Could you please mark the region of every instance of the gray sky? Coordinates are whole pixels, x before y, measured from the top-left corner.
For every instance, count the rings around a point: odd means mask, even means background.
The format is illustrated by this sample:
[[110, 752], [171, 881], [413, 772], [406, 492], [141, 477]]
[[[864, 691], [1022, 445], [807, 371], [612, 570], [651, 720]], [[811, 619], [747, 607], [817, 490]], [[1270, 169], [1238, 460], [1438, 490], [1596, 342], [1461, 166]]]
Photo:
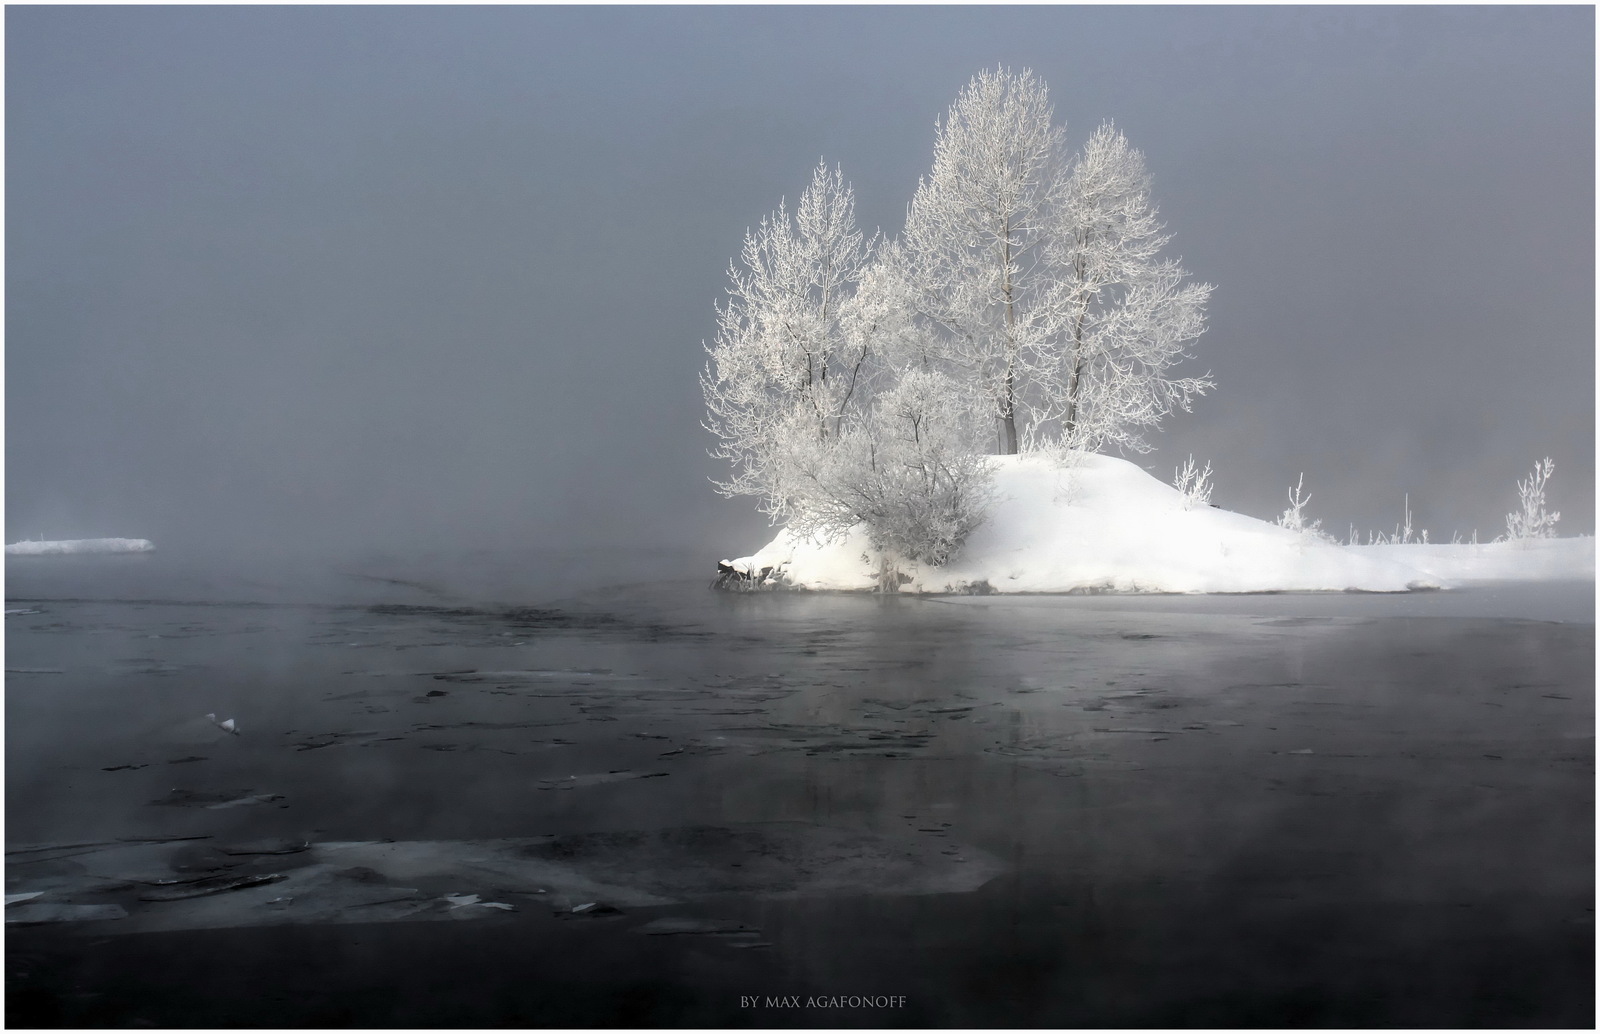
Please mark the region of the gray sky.
[[1557, 461], [1549, 495], [1566, 534], [1594, 531], [1594, 13], [1592, 8], [822, 8], [10, 7], [6, 15], [6, 537], [147, 536], [163, 547], [314, 541], [323, 546], [683, 545], [721, 556], [752, 552], [769, 534], [750, 502], [716, 497], [697, 381], [727, 265], [748, 226], [803, 187], [819, 155], [844, 166], [863, 224], [893, 233], [931, 156], [934, 121], [980, 68], [1030, 66], [1047, 81], [1073, 147], [1108, 117], [1146, 154], [1177, 256], [1215, 291], [1195, 367], [1219, 384], [1191, 415], [1174, 416], [1143, 465], [1165, 479], [1190, 451], [1216, 467], [1216, 503], [1271, 519], [1300, 471], [1314, 497], [1307, 511], [1335, 531], [1394, 527], [1405, 495], [1431, 536], [1502, 533], [1518, 479], [1544, 454]]

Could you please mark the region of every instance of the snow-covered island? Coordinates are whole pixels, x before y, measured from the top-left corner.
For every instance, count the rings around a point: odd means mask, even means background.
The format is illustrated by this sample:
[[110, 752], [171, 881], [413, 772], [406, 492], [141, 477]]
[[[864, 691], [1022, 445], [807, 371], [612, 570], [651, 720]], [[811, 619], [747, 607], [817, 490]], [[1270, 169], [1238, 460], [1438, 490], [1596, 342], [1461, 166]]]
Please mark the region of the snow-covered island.
[[[995, 456], [994, 500], [987, 520], [976, 529], [953, 561], [942, 567], [898, 561], [900, 591], [919, 593], [1084, 593], [1089, 592], [1232, 593], [1279, 591], [1351, 591], [1392, 592], [1453, 587], [1471, 581], [1593, 579], [1595, 571], [1594, 538], [1542, 538], [1478, 544], [1340, 545], [1314, 535], [1207, 505], [1193, 505], [1187, 496], [1122, 458], [1089, 454], [1063, 469], [1038, 456]], [[723, 571], [747, 587], [856, 591], [880, 588], [881, 559], [859, 526], [832, 542], [798, 535], [785, 528], [758, 553], [722, 562]]]
[[138, 553], [155, 551], [151, 540], [131, 538], [94, 538], [90, 539], [31, 541], [22, 541], [5, 545], [5, 553], [9, 556], [31, 556], [77, 554]]
[[1518, 487], [1522, 509], [1508, 515], [1505, 542], [1434, 546], [1412, 539], [1410, 520], [1382, 545], [1338, 544], [1304, 517], [1303, 474], [1275, 524], [1209, 506], [1211, 466], [1190, 460], [1168, 485], [1109, 453], [1146, 454], [1163, 420], [1214, 389], [1212, 378], [1178, 373], [1205, 328], [1211, 285], [1193, 281], [1167, 248], [1144, 155], [1108, 120], [1071, 152], [1040, 77], [996, 68], [974, 76], [936, 127], [932, 167], [915, 188], [899, 235], [867, 237], [855, 224], [854, 195], [840, 167], [819, 163], [792, 212], [783, 203], [749, 232], [733, 264], [701, 382], [716, 455], [731, 463], [729, 479], [713, 482], [722, 495], [752, 497], [782, 531], [760, 552], [720, 563], [721, 587], [957, 593], [1411, 591], [1484, 580], [1594, 578], [1593, 538], [1557, 539], [1543, 491], [1555, 465], [1547, 456]]

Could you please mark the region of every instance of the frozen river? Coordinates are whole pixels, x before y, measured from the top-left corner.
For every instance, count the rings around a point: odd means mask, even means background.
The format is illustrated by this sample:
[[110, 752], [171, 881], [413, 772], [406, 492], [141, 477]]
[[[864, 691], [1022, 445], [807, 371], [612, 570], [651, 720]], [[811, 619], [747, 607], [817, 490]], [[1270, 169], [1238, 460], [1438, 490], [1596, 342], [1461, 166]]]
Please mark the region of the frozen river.
[[1584, 582], [1392, 596], [888, 598], [710, 592], [706, 558], [492, 555], [224, 565], [163, 554], [10, 559], [7, 628], [7, 892], [39, 895], [8, 908], [7, 1011], [12, 1026], [1592, 1026], [1594, 1017], [1594, 583]]

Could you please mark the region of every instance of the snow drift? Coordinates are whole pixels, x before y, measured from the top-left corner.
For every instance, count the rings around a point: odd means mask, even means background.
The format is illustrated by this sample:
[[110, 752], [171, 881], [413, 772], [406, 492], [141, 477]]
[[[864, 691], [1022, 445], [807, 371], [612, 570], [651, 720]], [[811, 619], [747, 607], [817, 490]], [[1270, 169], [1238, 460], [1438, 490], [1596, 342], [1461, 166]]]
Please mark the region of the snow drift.
[[1404, 564], [1433, 578], [1453, 584], [1500, 581], [1546, 581], [1593, 580], [1595, 576], [1595, 539], [1591, 536], [1579, 537], [1545, 538], [1465, 544], [1393, 544], [1356, 547], [1356, 552]]
[[[1538, 557], [1543, 570], [1571, 571], [1571, 577], [1594, 577], [1593, 539], [1458, 546], [1347, 547], [1213, 506], [1187, 508], [1184, 495], [1123, 458], [1082, 453], [1064, 470], [1037, 456], [995, 457], [995, 500], [986, 522], [971, 536], [955, 561], [941, 568], [902, 561], [898, 566], [902, 591], [1031, 593], [1106, 592], [1229, 593], [1280, 591], [1357, 591], [1394, 592], [1443, 587], [1463, 577], [1465, 559], [1479, 565], [1484, 577], [1524, 577], [1522, 559]], [[751, 556], [723, 562], [724, 568], [760, 584], [819, 590], [868, 590], [878, 586], [881, 564], [862, 527], [830, 542], [807, 539], [784, 529], [765, 547]]]
[[5, 545], [5, 553], [10, 556], [75, 554], [90, 553], [119, 553], [150, 552], [155, 548], [152, 542], [146, 539], [114, 538], [97, 538], [91, 539], [45, 541], [24, 541]]

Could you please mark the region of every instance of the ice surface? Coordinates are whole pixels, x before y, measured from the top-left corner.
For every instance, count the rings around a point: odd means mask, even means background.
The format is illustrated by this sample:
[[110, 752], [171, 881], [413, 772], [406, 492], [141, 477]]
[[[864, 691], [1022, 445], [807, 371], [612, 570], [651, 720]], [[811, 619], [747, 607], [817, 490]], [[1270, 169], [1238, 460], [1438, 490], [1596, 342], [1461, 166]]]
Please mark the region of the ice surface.
[[[305, 923], [353, 923], [483, 918], [518, 910], [505, 897], [549, 905], [596, 901], [632, 910], [730, 894], [777, 898], [854, 894], [910, 895], [959, 893], [975, 890], [1004, 870], [1004, 864], [977, 848], [928, 843], [797, 822], [781, 822], [484, 840], [422, 841], [329, 841], [264, 852], [262, 844], [214, 848], [191, 844], [119, 843], [14, 848], [7, 878], [21, 887], [12, 897], [48, 895], [51, 901], [11, 905], [7, 922], [68, 922], [124, 918], [117, 932], [143, 932]], [[122, 904], [82, 901], [125, 889]], [[263, 856], [252, 868], [240, 851]], [[692, 932], [663, 926], [643, 932]]]
[[[1065, 470], [1035, 456], [996, 457], [996, 500], [987, 522], [972, 535], [955, 562], [941, 568], [902, 562], [903, 592], [1065, 593], [1070, 592], [1221, 593], [1289, 591], [1352, 591], [1391, 592], [1444, 587], [1474, 579], [1593, 578], [1593, 538], [1465, 546], [1343, 546], [1217, 507], [1186, 508], [1184, 495], [1123, 458], [1086, 454]], [[784, 529], [758, 553], [724, 563], [745, 574], [773, 568], [773, 576], [792, 586], [820, 590], [867, 590], [878, 585], [879, 563], [863, 529], [858, 527], [834, 542], [811, 541]]]
[[5, 553], [12, 556], [99, 553], [124, 553], [151, 552], [155, 548], [151, 540], [126, 538], [96, 538], [90, 539], [44, 541], [23, 541], [5, 545]]

